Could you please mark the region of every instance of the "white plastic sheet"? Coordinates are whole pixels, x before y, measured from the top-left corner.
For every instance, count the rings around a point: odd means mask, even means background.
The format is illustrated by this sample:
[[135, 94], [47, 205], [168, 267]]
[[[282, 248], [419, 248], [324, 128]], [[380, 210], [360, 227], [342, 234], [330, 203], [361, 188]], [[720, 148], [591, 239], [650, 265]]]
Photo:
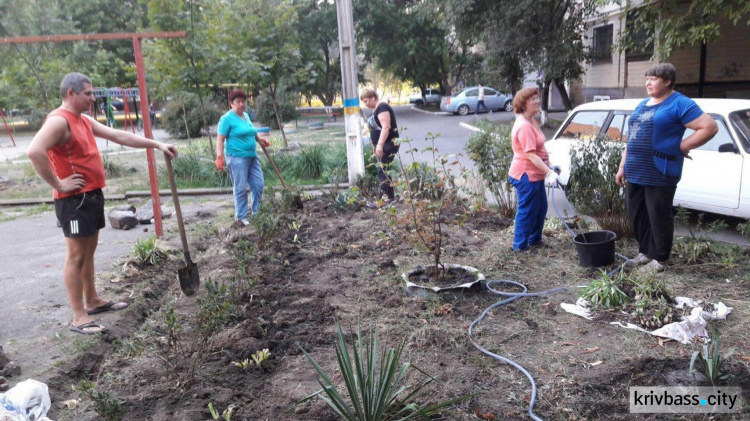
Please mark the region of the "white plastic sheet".
[[[619, 326], [628, 329], [636, 330], [656, 336], [675, 340], [684, 344], [690, 344], [694, 341], [696, 337], [708, 338], [709, 335], [706, 329], [708, 321], [726, 319], [727, 315], [731, 313], [732, 309], [721, 302], [713, 304], [711, 311], [706, 311], [699, 301], [684, 297], [676, 297], [676, 308], [681, 309], [686, 307], [692, 309], [690, 315], [686, 317], [682, 317], [681, 321], [671, 323], [653, 331], [646, 330], [641, 327], [631, 323], [611, 322], [611, 324]], [[590, 320], [592, 319], [589, 308], [589, 303], [581, 298], [575, 304], [561, 303], [561, 306], [566, 312], [580, 316]]]
[[29, 379], [19, 383], [14, 387], [8, 391], [0, 395], [0, 421], [52, 421], [45, 417], [51, 406], [51, 402], [47, 385], [33, 379]]

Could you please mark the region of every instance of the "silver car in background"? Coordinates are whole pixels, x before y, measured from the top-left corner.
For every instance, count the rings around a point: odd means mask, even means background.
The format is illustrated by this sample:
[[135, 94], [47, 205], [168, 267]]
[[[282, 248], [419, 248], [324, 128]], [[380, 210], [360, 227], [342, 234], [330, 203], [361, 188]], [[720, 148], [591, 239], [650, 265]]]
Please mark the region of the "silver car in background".
[[[460, 115], [466, 115], [470, 113], [476, 112], [478, 101], [479, 88], [475, 86], [466, 88], [452, 96], [444, 96], [441, 101], [440, 106], [441, 110], [445, 112], [449, 112]], [[504, 94], [492, 88], [484, 86], [485, 100], [485, 104], [488, 109], [495, 111], [503, 110], [508, 111], [512, 111], [512, 95], [508, 94]]]

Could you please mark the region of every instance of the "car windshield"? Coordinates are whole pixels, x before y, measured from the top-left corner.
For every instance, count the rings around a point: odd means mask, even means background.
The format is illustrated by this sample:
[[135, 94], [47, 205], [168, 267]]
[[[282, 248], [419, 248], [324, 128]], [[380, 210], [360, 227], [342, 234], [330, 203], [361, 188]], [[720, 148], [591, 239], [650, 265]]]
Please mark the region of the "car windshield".
[[601, 132], [603, 124], [609, 115], [609, 111], [580, 111], [573, 116], [563, 130], [559, 137], [581, 139], [583, 140], [590, 139], [597, 136]]
[[750, 153], [750, 110], [742, 110], [730, 114], [730, 119], [734, 127], [738, 134], [738, 137], [743, 148], [746, 152]]

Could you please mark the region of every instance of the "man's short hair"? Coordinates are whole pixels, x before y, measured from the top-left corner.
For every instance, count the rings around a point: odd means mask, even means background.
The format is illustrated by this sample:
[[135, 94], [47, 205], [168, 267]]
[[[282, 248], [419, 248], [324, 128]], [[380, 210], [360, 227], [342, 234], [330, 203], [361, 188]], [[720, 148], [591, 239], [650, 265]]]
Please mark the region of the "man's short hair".
[[237, 98], [242, 98], [243, 100], [247, 100], [247, 96], [243, 90], [238, 88], [236, 88], [231, 91], [228, 96], [229, 102], [232, 103]]
[[360, 95], [360, 99], [369, 98], [375, 98], [376, 100], [379, 98], [377, 93], [374, 89], [370, 88], [365, 88], [361, 91]]
[[674, 89], [676, 81], [676, 70], [675, 66], [669, 63], [663, 63], [653, 67], [646, 71], [645, 76], [657, 77], [660, 78], [666, 82], [670, 81], [673, 82], [669, 85], [670, 89]]
[[62, 98], [66, 98], [68, 90], [71, 89], [78, 94], [84, 90], [84, 84], [92, 85], [90, 78], [83, 74], [74, 72], [69, 74], [65, 75], [60, 84], [60, 93]]
[[523, 114], [526, 110], [526, 102], [531, 98], [539, 95], [539, 90], [535, 87], [528, 87], [518, 91], [514, 96], [513, 101], [513, 112], [516, 114]]

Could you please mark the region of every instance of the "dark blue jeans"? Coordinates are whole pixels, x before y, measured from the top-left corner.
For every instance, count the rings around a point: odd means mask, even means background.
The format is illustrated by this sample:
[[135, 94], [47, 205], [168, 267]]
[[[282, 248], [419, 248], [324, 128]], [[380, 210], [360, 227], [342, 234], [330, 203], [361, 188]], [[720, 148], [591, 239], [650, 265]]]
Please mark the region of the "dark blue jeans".
[[518, 200], [517, 212], [515, 218], [513, 250], [526, 250], [530, 246], [536, 245], [542, 243], [542, 232], [548, 208], [544, 180], [533, 182], [529, 181], [527, 174], [525, 172], [519, 181], [509, 176], [509, 182], [516, 188]]

